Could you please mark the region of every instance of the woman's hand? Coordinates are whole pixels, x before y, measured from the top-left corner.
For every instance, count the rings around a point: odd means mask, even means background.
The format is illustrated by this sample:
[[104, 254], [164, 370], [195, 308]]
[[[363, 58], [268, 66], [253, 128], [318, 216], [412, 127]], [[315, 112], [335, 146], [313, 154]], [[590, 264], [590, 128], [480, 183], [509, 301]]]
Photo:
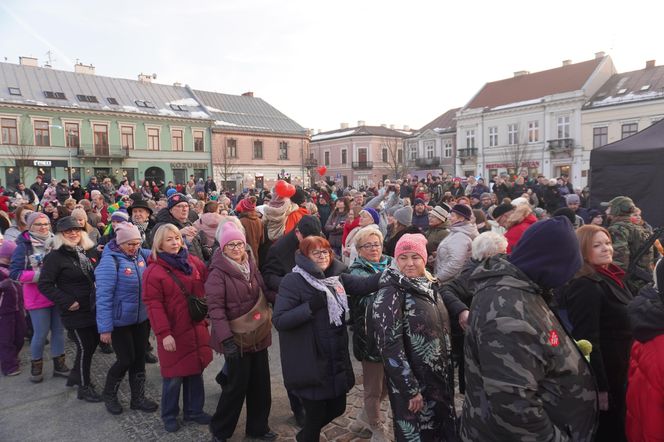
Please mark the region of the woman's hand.
[[162, 343], [165, 350], [169, 352], [175, 352], [176, 350], [176, 344], [174, 339], [170, 334], [163, 339]]
[[76, 301], [67, 309], [70, 311], [75, 311], [79, 309], [80, 307], [79, 303]]
[[464, 332], [467, 328], [468, 324], [469, 310], [463, 310], [458, 316], [458, 320], [459, 324]]
[[610, 410], [609, 409], [609, 401], [608, 392], [604, 391], [600, 391], [598, 395], [599, 406], [599, 410], [604, 411]]
[[100, 336], [100, 341], [104, 343], [105, 344], [111, 344], [111, 333], [109, 332], [105, 332], [107, 333], [101, 333]]
[[424, 405], [423, 400], [421, 393], [418, 393], [417, 395], [410, 399], [408, 407], [409, 408], [407, 409], [413, 413], [418, 413], [422, 410]]

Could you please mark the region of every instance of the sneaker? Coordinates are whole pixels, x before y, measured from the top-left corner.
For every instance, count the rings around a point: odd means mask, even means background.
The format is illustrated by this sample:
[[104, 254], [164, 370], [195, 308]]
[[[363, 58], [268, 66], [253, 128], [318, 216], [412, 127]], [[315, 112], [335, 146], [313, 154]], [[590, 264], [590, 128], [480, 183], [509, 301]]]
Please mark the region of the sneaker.
[[21, 373], [21, 369], [18, 367], [14, 369], [9, 371], [9, 372], [5, 375], [10, 377], [12, 376], [16, 376], [20, 374]]
[[356, 433], [360, 433], [364, 432], [370, 428], [367, 417], [366, 412], [364, 408], [358, 414], [355, 421], [351, 424], [349, 428], [352, 432]]
[[275, 440], [278, 436], [279, 435], [275, 433], [270, 430], [267, 431], [269, 432], [267, 432], [262, 435], [253, 435], [247, 434], [246, 436], [251, 439], [253, 439], [265, 441], [271, 441]]
[[100, 394], [96, 390], [93, 384], [86, 386], [79, 386], [77, 396], [78, 400], [83, 400], [94, 403], [98, 402], [102, 402], [102, 398]]

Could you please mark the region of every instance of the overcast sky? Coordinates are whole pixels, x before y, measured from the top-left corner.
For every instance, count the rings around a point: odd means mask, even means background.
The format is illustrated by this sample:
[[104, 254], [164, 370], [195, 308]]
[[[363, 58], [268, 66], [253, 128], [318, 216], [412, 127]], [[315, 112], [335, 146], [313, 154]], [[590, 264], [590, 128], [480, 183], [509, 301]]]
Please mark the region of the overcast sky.
[[447, 110], [466, 104], [485, 82], [506, 78], [521, 70], [537, 71], [559, 66], [565, 58], [577, 62], [593, 58], [595, 52], [604, 51], [611, 56], [619, 72], [644, 68], [646, 60], [654, 59], [664, 65], [661, 24], [664, 2], [633, 0], [628, 2], [585, 0], [548, 2], [526, 1], [418, 1], [214, 0], [179, 1], [165, 0], [70, 1], [0, 0], [0, 58], [16, 64], [20, 55], [33, 55], [43, 62], [48, 51], [53, 52], [53, 68], [71, 71], [76, 60], [95, 66], [98, 75], [136, 79], [138, 73], [157, 73], [157, 83], [183, 82], [199, 89], [235, 94], [252, 91], [306, 128], [329, 130], [338, 128], [340, 123], [392, 124], [419, 128]]

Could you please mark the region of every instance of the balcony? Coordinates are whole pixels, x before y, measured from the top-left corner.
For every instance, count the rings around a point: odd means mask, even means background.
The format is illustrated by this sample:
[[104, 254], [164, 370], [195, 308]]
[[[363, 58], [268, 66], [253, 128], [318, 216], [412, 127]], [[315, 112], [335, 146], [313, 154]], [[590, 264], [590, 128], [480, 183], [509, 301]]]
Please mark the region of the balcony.
[[308, 158], [304, 160], [304, 167], [308, 169], [315, 168], [318, 166], [318, 162], [316, 159], [312, 158]]
[[552, 139], [547, 141], [548, 145], [548, 149], [552, 151], [563, 151], [570, 150], [574, 148], [574, 139], [568, 138], [561, 138], [559, 139]]
[[415, 161], [416, 166], [425, 168], [428, 167], [436, 167], [440, 165], [440, 157], [433, 157], [431, 158], [417, 158]]
[[461, 149], [457, 150], [457, 156], [462, 159], [468, 159], [477, 157], [477, 148], [467, 148], [465, 149]]
[[352, 169], [359, 170], [368, 170], [373, 168], [373, 162], [371, 161], [361, 161], [357, 162], [352, 162]]
[[87, 158], [94, 159], [123, 159], [129, 157], [129, 150], [121, 146], [100, 146], [86, 145], [77, 148], [77, 156], [83, 159]]

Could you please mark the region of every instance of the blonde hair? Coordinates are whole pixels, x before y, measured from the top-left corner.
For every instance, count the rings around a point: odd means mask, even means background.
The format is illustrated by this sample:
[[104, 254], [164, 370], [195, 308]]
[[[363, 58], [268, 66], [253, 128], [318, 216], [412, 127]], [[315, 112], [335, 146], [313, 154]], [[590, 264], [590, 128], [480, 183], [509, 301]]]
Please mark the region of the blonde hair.
[[81, 230], [81, 238], [80, 243], [76, 244], [70, 241], [65, 238], [62, 232], [56, 233], [50, 240], [51, 250], [59, 250], [62, 246], [66, 246], [73, 247], [78, 246], [82, 247], [86, 251], [91, 249], [95, 247], [95, 243], [91, 240], [85, 230]]
[[182, 247], [186, 249], [186, 245], [179, 230], [174, 224], [167, 223], [160, 226], [156, 231], [153, 238], [153, 243], [151, 253], [152, 258], [156, 260], [158, 252], [163, 252], [161, 245], [164, 239], [169, 232], [175, 233], [179, 239]]
[[376, 224], [373, 224], [360, 228], [353, 238], [354, 245], [357, 250], [358, 244], [362, 243], [366, 240], [371, 236], [376, 236], [382, 245], [384, 238], [381, 232]]

